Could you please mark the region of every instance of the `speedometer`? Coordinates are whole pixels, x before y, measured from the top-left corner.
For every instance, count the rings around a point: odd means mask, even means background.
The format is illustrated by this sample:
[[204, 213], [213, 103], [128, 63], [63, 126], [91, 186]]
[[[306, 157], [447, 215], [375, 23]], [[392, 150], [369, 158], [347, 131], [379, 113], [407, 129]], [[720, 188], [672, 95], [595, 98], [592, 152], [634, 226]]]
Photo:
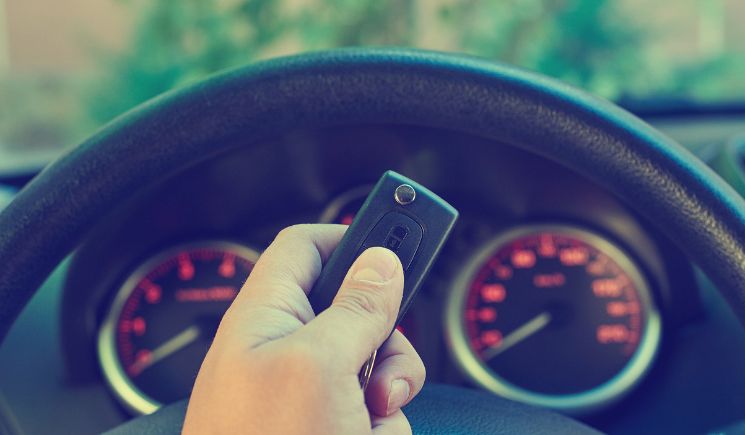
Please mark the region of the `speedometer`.
[[504, 397], [533, 404], [576, 413], [607, 405], [627, 392], [638, 382], [653, 360], [660, 337], [660, 321], [646, 280], [629, 255], [604, 237], [586, 230], [563, 225], [543, 225], [513, 229], [488, 242], [475, 256], [459, 278], [448, 302], [447, 332], [455, 360], [475, 383]]
[[248, 276], [259, 255], [256, 251], [235, 243], [215, 241], [180, 246], [157, 254], [134, 270], [118, 291], [99, 332], [99, 360], [106, 380], [121, 403], [134, 413], [145, 414], [155, 411], [160, 405], [188, 397], [194, 380], [223, 315]]

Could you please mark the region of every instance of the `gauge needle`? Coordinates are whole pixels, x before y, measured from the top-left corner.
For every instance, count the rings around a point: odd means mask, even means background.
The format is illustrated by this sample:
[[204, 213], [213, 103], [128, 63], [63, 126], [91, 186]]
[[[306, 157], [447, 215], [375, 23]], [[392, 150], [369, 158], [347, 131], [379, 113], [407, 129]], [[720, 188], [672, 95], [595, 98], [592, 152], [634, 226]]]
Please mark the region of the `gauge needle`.
[[551, 315], [547, 312], [543, 312], [514, 330], [506, 336], [496, 345], [486, 350], [483, 355], [484, 360], [487, 361], [495, 357], [538, 332], [550, 323]]
[[195, 325], [191, 325], [159, 346], [151, 352], [148, 358], [135, 361], [129, 368], [134, 373], [140, 373], [146, 369], [172, 354], [184, 348], [199, 338], [201, 331], [199, 327]]

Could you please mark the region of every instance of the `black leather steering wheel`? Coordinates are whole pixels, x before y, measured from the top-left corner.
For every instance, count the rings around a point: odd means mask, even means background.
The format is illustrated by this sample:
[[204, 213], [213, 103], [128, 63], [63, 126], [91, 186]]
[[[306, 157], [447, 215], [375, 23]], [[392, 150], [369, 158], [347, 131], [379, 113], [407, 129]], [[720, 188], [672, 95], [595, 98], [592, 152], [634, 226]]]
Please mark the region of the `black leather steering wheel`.
[[[377, 49], [353, 49], [279, 59], [224, 73], [191, 87], [156, 98], [117, 119], [37, 176], [0, 216], [0, 339], [47, 275], [77, 245], [94, 224], [131, 195], [167, 175], [221, 152], [238, 138], [246, 146], [291, 130], [361, 123], [404, 124], [453, 130], [494, 139], [544, 156], [577, 171], [614, 192], [668, 235], [715, 283], [741, 321], [745, 321], [745, 204], [738, 194], [693, 155], [640, 120], [612, 104], [536, 74], [474, 58], [409, 50]], [[589, 429], [567, 418], [479, 393], [441, 387], [428, 390], [410, 406], [408, 414], [416, 430], [425, 433], [456, 431], [503, 432], [580, 431]], [[178, 431], [183, 403], [135, 422], [140, 430]]]

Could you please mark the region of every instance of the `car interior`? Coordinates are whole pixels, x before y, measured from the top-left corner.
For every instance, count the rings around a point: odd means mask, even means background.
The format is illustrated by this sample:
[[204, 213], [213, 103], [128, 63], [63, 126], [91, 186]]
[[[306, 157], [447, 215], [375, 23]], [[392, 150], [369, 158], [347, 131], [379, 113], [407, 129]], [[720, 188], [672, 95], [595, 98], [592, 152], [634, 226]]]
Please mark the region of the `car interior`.
[[[375, 183], [386, 170], [394, 170], [435, 192], [459, 211], [459, 219], [413, 303], [398, 327], [417, 349], [427, 369], [427, 385], [405, 410], [415, 433], [570, 433], [590, 428], [604, 433], [740, 433], [745, 431], [745, 328], [745, 103], [743, 77], [703, 74], [692, 81], [720, 81], [725, 90], [716, 101], [700, 102], [651, 92], [643, 105], [639, 96], [603, 93], [607, 86], [576, 83], [568, 76], [483, 52], [401, 42], [361, 44], [348, 44], [285, 52], [172, 84], [107, 122], [85, 127], [85, 140], [52, 150], [9, 145], [0, 126], [0, 228], [0, 433], [178, 433], [196, 374], [223, 315], [263, 251], [283, 228], [297, 223], [351, 223]], [[549, 16], [570, 17], [587, 33], [576, 13], [628, 2], [537, 2]], [[729, 29], [722, 49], [745, 66], [745, 48]], [[270, 2], [237, 1], [247, 6], [246, 23], [255, 24]], [[720, 1], [718, 17], [729, 23], [728, 12], [745, 14], [737, 2]], [[13, 1], [0, 3], [8, 24], [13, 21]], [[14, 90], [13, 63], [0, 76]], [[491, 14], [499, 10], [489, 2], [471, 2]], [[6, 99], [0, 114], [23, 109]], [[621, 82], [637, 80], [619, 67]]]

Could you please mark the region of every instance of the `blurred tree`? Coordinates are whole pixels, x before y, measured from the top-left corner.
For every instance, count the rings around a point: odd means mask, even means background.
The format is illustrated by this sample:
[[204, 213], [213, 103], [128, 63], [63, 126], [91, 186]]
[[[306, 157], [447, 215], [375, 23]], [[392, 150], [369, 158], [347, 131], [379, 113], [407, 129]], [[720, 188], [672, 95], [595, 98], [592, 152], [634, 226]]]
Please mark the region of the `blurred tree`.
[[496, 2], [487, 0], [472, 0], [455, 3], [442, 9], [442, 15], [449, 25], [462, 31], [458, 34], [461, 45], [465, 51], [542, 72], [609, 98], [615, 98], [624, 90], [635, 85], [629, 81], [643, 75], [645, 31], [634, 24], [624, 12], [618, 8], [618, 2], [610, 0], [513, 0]]
[[417, 33], [417, 0], [378, 0], [374, 1], [344, 0], [311, 0], [297, 13], [292, 21], [299, 36], [303, 49], [321, 49], [346, 46], [381, 45], [410, 46], [415, 45]]
[[100, 55], [102, 64], [106, 66], [103, 79], [91, 93], [87, 107], [93, 119], [99, 123], [107, 121], [134, 106], [154, 96], [217, 71], [251, 60], [286, 33], [289, 23], [284, 14], [283, 2], [276, 0], [252, 0], [248, 1], [226, 0], [161, 0], [135, 4], [143, 9], [128, 52], [112, 56], [104, 54]]
[[[273, 55], [343, 46], [380, 45], [415, 46], [459, 51], [498, 60], [542, 72], [611, 99], [627, 97], [626, 101], [671, 93], [708, 99], [732, 96], [745, 97], [745, 60], [742, 53], [727, 50], [685, 62], [668, 53], [660, 53], [669, 46], [655, 43], [663, 36], [674, 39], [687, 29], [653, 25], [654, 21], [638, 19], [650, 6], [639, 0], [204, 0], [117, 0], [130, 5], [140, 14], [127, 49], [122, 53], [98, 52], [99, 79], [91, 85], [90, 81], [7, 80], [0, 85], [0, 139], [20, 144], [49, 141], [58, 144], [76, 140], [88, 134], [90, 130], [151, 97], [219, 71]], [[711, 15], [709, 30], [717, 28], [717, 20], [724, 16], [722, 0], [685, 0]], [[86, 95], [82, 103], [70, 102], [68, 95]]]
[[[296, 51], [358, 45], [389, 45], [408, 46], [427, 45], [418, 35], [423, 0], [162, 0], [145, 4], [129, 53], [104, 60], [110, 69], [100, 88], [96, 89], [88, 106], [96, 122], [102, 122], [151, 97], [219, 70], [248, 62], [283, 47]], [[438, 27], [455, 39], [455, 46], [464, 51], [541, 71], [609, 97], [617, 96], [642, 65], [639, 47], [643, 41], [642, 33], [614, 8], [611, 0], [465, 0], [459, 2], [435, 1], [440, 10], [425, 26]]]
[[95, 122], [104, 122], [139, 103], [168, 90], [201, 78], [220, 70], [244, 64], [274, 51], [297, 51], [355, 45], [409, 45], [413, 38], [416, 17], [415, 0], [311, 0], [303, 2], [288, 0], [162, 0], [145, 4], [129, 51], [123, 55], [102, 56], [102, 63], [108, 67], [104, 78], [91, 94], [91, 98], [87, 106]]

